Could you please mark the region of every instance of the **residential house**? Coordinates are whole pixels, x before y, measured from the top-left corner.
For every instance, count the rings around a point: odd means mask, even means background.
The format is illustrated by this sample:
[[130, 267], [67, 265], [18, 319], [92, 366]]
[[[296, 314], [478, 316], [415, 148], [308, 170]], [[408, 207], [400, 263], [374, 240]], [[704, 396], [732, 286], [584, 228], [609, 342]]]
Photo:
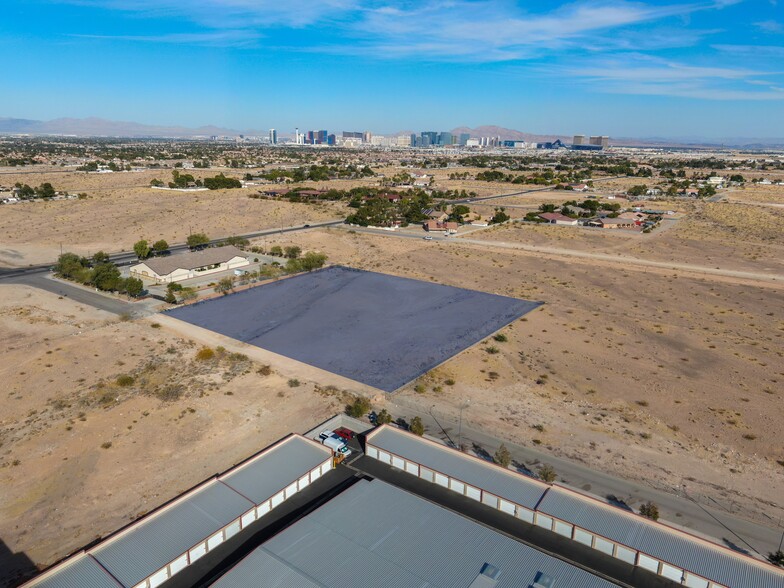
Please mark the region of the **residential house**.
[[542, 213], [537, 216], [541, 219], [551, 224], [562, 225], [573, 225], [573, 226], [578, 224], [578, 220], [574, 218], [571, 218], [560, 213]]
[[234, 246], [224, 246], [160, 257], [151, 258], [130, 267], [130, 275], [138, 278], [151, 280], [157, 283], [170, 283], [242, 267], [250, 264], [246, 254]]

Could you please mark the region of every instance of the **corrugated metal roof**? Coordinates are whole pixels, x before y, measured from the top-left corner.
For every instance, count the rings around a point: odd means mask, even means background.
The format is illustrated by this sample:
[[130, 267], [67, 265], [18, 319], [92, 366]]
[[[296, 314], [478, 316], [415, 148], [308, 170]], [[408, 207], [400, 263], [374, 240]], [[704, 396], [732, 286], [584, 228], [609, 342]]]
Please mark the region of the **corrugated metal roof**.
[[118, 588], [119, 584], [92, 558], [86, 554], [80, 554], [73, 557], [61, 566], [57, 568], [55, 573], [42, 575], [25, 585], [37, 588]]
[[512, 472], [507, 472], [493, 464], [469, 456], [390, 426], [383, 426], [373, 432], [368, 439], [368, 443], [404, 458], [458, 479], [523, 506], [533, 509], [549, 487], [548, 485]]
[[[362, 480], [262, 545], [258, 550], [271, 553], [290, 568], [324, 586], [332, 588], [365, 588], [370, 585], [397, 588], [470, 586], [487, 562], [499, 569], [498, 588], [529, 588], [539, 571], [556, 578], [558, 588], [609, 588], [614, 585], [587, 572], [536, 550], [494, 531], [379, 480]], [[241, 572], [246, 577], [265, 578], [269, 559], [247, 559]], [[230, 578], [239, 567], [227, 574], [216, 586], [226, 588], [244, 585]]]
[[316, 583], [262, 548], [258, 548], [244, 559], [213, 585], [217, 588], [245, 588], [261, 585], [261, 578], [265, 588], [320, 588], [324, 585]]
[[331, 457], [331, 451], [315, 442], [293, 435], [258, 456], [219, 478], [224, 483], [258, 504], [266, 500]]
[[250, 509], [254, 505], [231, 488], [218, 481], [213, 481], [198, 489], [181, 501], [143, 520], [126, 531], [93, 549], [89, 552], [115, 577], [127, 587], [133, 586]]
[[686, 537], [677, 532], [612, 506], [603, 504], [590, 498], [585, 498], [558, 487], [553, 487], [542, 500], [538, 510], [574, 524], [587, 530], [641, 551], [663, 561], [690, 571], [724, 585], [732, 587], [784, 587], [784, 573], [778, 573], [773, 569], [699, 540]]

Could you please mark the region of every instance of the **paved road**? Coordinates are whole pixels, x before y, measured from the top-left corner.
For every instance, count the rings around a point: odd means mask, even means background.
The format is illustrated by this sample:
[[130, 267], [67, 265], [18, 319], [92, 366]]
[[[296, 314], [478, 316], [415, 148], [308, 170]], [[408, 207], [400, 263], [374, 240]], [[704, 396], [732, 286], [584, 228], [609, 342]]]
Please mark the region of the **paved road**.
[[[241, 235], [239, 237], [250, 239], [268, 235], [281, 234], [317, 228], [326, 227], [343, 224], [343, 218], [331, 221], [271, 229], [267, 229]], [[50, 263], [34, 265], [22, 268], [0, 268], [0, 280], [31, 274], [42, 274], [48, 272], [54, 261]], [[109, 260], [120, 266], [130, 265], [137, 262], [137, 256], [132, 252], [109, 253]], [[170, 245], [169, 252], [174, 253], [187, 250], [188, 246], [184, 243]], [[208, 244], [213, 245], [225, 241], [226, 237], [211, 240]]]
[[[512, 454], [519, 471], [529, 473], [536, 470], [538, 464], [545, 463], [551, 464], [558, 474], [560, 480], [577, 489], [605, 498], [612, 496], [631, 507], [637, 507], [642, 503], [650, 500], [659, 506], [662, 518], [691, 532], [704, 535], [724, 545], [746, 551], [753, 555], [764, 556], [778, 548], [784, 529], [778, 527], [778, 521], [771, 520], [768, 527], [736, 516], [731, 513], [732, 505], [705, 504], [705, 498], [696, 499], [689, 491], [688, 484], [678, 490], [678, 494], [661, 491], [636, 482], [621, 479], [570, 460], [553, 456], [531, 448], [504, 441]], [[469, 448], [475, 445], [493, 456], [502, 441], [488, 433], [475, 429], [466, 424], [470, 408], [465, 411], [461, 430], [458, 419], [432, 411], [431, 407], [411, 405], [408, 399], [397, 399], [392, 396], [389, 400], [393, 406], [390, 411], [395, 416], [403, 416], [408, 419], [414, 416], [420, 416], [429, 434], [455, 446], [459, 444]]]
[[37, 272], [31, 274], [16, 276], [4, 280], [5, 283], [22, 284], [44, 290], [70, 299], [76, 302], [88, 305], [107, 312], [118, 315], [128, 315], [132, 317], [144, 316], [153, 312], [149, 309], [149, 304], [144, 301], [132, 303], [114, 297], [110, 295], [97, 292], [88, 288], [53, 279], [47, 275]]
[[[637, 267], [650, 267], [671, 270], [677, 270], [706, 275], [710, 275], [761, 282], [771, 282], [784, 283], [784, 275], [753, 272], [748, 272], [681, 263], [650, 260], [622, 255], [540, 246], [468, 238], [457, 236], [447, 237], [441, 234], [432, 234], [428, 235], [435, 241], [449, 242], [460, 245], [491, 247], [519, 250], [554, 257], [565, 257], [592, 260]], [[390, 231], [360, 227], [350, 227], [351, 230], [381, 236], [414, 239], [424, 239], [421, 234]]]

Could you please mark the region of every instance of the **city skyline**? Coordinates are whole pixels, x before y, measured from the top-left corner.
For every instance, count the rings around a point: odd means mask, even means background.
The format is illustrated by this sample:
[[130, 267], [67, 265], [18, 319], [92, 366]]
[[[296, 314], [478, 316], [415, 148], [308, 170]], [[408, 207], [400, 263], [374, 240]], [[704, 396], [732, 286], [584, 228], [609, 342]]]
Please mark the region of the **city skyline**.
[[784, 74], [778, 64], [784, 54], [784, 21], [774, 0], [753, 0], [665, 4], [617, 1], [561, 3], [544, 9], [513, 2], [390, 3], [319, 0], [272, 5], [242, 0], [199, 0], [184, 7], [169, 0], [37, 0], [25, 2], [10, 1], [0, 28], [0, 42], [9, 56], [5, 77], [14, 81], [14, 90], [0, 96], [0, 116], [37, 119], [98, 117], [116, 120], [138, 120], [149, 124], [267, 129], [322, 128], [365, 128], [389, 135], [406, 130], [492, 124], [537, 134], [572, 135], [575, 131], [629, 137], [784, 137]]

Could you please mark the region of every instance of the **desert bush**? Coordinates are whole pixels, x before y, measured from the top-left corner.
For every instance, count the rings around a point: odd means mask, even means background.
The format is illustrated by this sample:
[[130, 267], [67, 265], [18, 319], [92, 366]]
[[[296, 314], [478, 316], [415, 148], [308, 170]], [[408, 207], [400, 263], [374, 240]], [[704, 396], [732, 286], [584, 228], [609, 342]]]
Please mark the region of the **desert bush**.
[[204, 347], [196, 353], [195, 359], [199, 361], [205, 361], [212, 360], [215, 356], [215, 351], [208, 347]]
[[134, 377], [126, 374], [124, 374], [117, 377], [116, 382], [117, 386], [125, 387], [132, 386], [135, 382]]
[[508, 340], [507, 336], [503, 334], [499, 333], [494, 336], [493, 339], [498, 342], [507, 342]]
[[554, 469], [551, 465], [547, 464], [542, 464], [538, 469], [537, 473], [542, 480], [548, 483], [551, 483], [555, 481], [557, 475]]
[[416, 435], [421, 436], [424, 434], [425, 430], [424, 425], [420, 417], [416, 416], [411, 421], [409, 425], [409, 430]]
[[166, 402], [178, 400], [184, 392], [184, 386], [177, 384], [168, 384], [156, 389], [154, 392], [154, 396], [160, 400]]
[[495, 354], [499, 353], [499, 349], [497, 347], [493, 346], [490, 346], [485, 348], [485, 352], [492, 355]]
[[494, 462], [499, 465], [505, 468], [509, 467], [511, 463], [512, 457], [510, 452], [503, 442], [495, 453], [493, 457]]
[[654, 521], [659, 519], [659, 511], [657, 505], [650, 501], [640, 505], [639, 514]]
[[347, 405], [345, 411], [348, 415], [355, 418], [359, 418], [363, 416], [371, 410], [372, 406], [369, 399], [360, 396], [355, 398], [353, 402]]
[[112, 447], [112, 443], [113, 442], [109, 441], [101, 444], [101, 448], [106, 449], [108, 449]]
[[300, 385], [300, 381], [297, 379], [289, 379], [288, 382], [287, 381], [289, 387], [294, 388], [299, 387]]
[[258, 374], [264, 376], [268, 376], [272, 374], [272, 370], [271, 366], [267, 365], [262, 365], [257, 371]]

